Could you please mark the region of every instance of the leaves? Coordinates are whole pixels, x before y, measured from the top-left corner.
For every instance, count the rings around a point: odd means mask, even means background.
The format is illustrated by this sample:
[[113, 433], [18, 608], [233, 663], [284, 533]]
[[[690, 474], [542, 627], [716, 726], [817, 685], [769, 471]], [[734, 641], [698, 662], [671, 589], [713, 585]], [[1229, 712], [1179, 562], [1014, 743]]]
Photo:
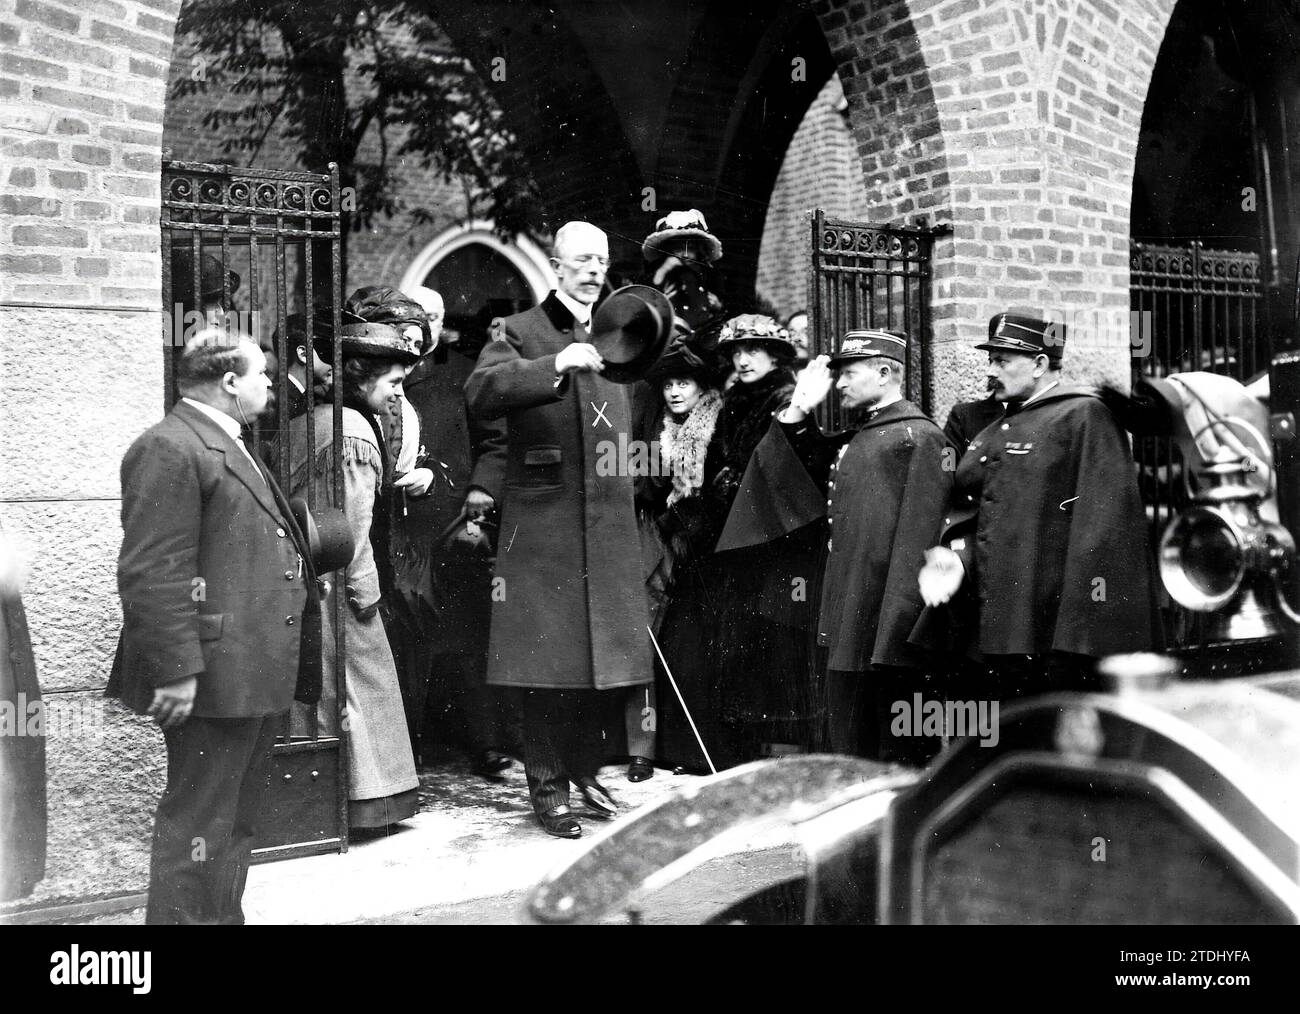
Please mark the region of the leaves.
[[290, 0], [193, 0], [183, 6], [177, 29], [207, 62], [203, 81], [181, 76], [172, 86], [173, 99], [204, 93], [217, 99], [202, 117], [203, 127], [219, 137], [222, 156], [229, 161], [237, 152], [248, 164], [256, 160], [272, 130], [298, 151], [299, 165], [318, 170], [332, 160], [340, 165], [340, 185], [356, 187], [357, 203], [349, 224], [354, 230], [368, 227], [376, 215], [395, 216], [409, 212], [416, 223], [431, 220], [429, 209], [409, 207], [402, 196], [401, 166], [408, 161], [449, 181], [459, 179], [465, 187], [469, 217], [489, 218], [505, 236], [538, 227], [542, 204], [529, 168], [486, 82], [469, 61], [449, 51], [445, 38], [423, 5], [402, 0], [327, 0], [307, 6]]

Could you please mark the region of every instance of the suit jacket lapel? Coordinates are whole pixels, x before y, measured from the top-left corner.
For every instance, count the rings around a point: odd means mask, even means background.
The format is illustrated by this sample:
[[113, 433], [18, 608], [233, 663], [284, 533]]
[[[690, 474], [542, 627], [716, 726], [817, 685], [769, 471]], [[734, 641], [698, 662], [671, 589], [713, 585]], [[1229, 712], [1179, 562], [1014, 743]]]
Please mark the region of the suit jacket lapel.
[[223, 452], [226, 468], [247, 487], [261, 506], [279, 523], [283, 523], [284, 519], [269, 488], [269, 480], [265, 482], [252, 463], [236, 443], [212, 420], [197, 410], [183, 402], [178, 402], [172, 411], [196, 432], [209, 448]]

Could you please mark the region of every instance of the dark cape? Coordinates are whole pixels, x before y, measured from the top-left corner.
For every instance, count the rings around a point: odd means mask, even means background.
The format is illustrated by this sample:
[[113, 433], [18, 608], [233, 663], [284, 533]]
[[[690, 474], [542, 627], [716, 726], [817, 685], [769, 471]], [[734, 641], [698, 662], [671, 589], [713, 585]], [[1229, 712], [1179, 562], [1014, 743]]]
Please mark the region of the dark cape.
[[916, 578], [938, 526], [952, 485], [952, 471], [944, 469], [945, 436], [917, 406], [903, 399], [860, 419], [859, 427], [835, 434], [823, 434], [811, 417], [798, 424], [774, 424], [773, 430], [785, 438], [818, 485], [829, 494], [830, 544], [824, 569], [817, 641], [826, 650], [828, 669], [861, 672], [873, 666], [916, 667], [924, 657], [907, 641], [923, 607]]
[[[814, 522], [767, 541], [711, 554], [693, 571], [691, 591], [676, 587], [661, 636], [666, 657], [716, 767], [720, 769], [760, 757], [763, 742], [809, 744], [813, 732], [812, 640], [820, 549], [825, 543], [824, 525]], [[756, 450], [793, 391], [793, 378], [787, 370], [778, 369], [752, 384], [736, 384], [726, 393], [706, 462], [699, 528], [713, 533], [729, 527]], [[660, 754], [667, 760], [695, 769], [705, 769], [704, 758], [684, 720], [671, 686], [659, 691]]]
[[1007, 415], [978, 434], [959, 464], [939, 539], [961, 554], [967, 575], [962, 589], [947, 606], [924, 610], [912, 641], [929, 649], [961, 652], [972, 658], [995, 656], [1045, 656], [1053, 652], [1097, 658], [1113, 653], [1158, 650], [1161, 645], [1152, 561], [1147, 544], [1147, 523], [1139, 495], [1133, 458], [1125, 435], [1103, 402], [1091, 391], [1062, 385]]

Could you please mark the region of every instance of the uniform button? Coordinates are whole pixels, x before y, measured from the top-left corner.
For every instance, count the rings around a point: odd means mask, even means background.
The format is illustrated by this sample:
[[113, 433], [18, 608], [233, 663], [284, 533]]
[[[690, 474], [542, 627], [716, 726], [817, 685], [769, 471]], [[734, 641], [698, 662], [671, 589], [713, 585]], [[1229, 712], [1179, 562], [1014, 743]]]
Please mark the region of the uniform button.
[[296, 622], [294, 616], [291, 615], [286, 617], [285, 621], [287, 626], [293, 626]]
[[1001, 427], [1002, 430], [1005, 431], [1010, 429], [1010, 424], [1008, 423], [1003, 423]]
[[981, 456], [979, 460], [981, 464], [987, 462], [987, 456]]
[[291, 581], [294, 579], [295, 575], [294, 571], [288, 569], [284, 574], [284, 576], [287, 581]]
[[286, 531], [282, 528], [277, 528], [276, 532], [277, 536], [282, 538], [286, 537]]
[[828, 540], [827, 544], [827, 548], [829, 552], [832, 548], [832, 544], [830, 540]]
[[949, 518], [945, 518], [944, 520], [944, 524], [947, 525], [947, 524], [951, 524], [951, 519]]

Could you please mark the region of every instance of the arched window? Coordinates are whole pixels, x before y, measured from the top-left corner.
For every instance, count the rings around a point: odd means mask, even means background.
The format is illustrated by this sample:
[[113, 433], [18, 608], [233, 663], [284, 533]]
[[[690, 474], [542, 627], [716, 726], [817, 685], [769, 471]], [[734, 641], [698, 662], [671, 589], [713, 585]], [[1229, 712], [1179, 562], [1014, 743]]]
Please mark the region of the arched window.
[[421, 285], [437, 290], [443, 297], [446, 307], [446, 327], [459, 331], [468, 344], [476, 345], [486, 340], [492, 319], [521, 311], [539, 303], [557, 282], [545, 255], [536, 244], [522, 236], [512, 243], [503, 242], [492, 230], [489, 222], [475, 222], [449, 229], [430, 242], [413, 260], [403, 276], [401, 289]]

